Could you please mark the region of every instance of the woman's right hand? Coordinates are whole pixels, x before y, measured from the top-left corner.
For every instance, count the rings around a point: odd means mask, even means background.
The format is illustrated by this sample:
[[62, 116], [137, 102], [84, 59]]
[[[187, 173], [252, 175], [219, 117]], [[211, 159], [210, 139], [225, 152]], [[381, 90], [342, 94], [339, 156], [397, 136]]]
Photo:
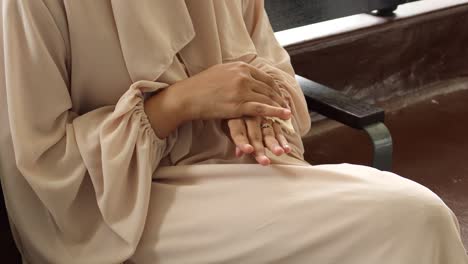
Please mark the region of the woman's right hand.
[[224, 64], [216, 65], [192, 77], [179, 82], [169, 88], [178, 99], [180, 104], [184, 106], [182, 111], [185, 111], [185, 117], [186, 121], [195, 120], [226, 119], [237, 118], [243, 116], [264, 116], [277, 117], [283, 119], [289, 119], [291, 114], [278, 86], [270, 76], [262, 71], [244, 62], [235, 62]]
[[231, 63], [216, 65], [200, 73], [182, 81], [178, 82], [159, 92], [145, 102], [145, 111], [156, 134], [161, 138], [165, 138], [180, 125], [185, 122], [195, 120], [226, 119], [238, 118], [244, 116], [263, 116], [277, 117], [283, 119], [289, 119], [291, 115], [288, 105], [275, 81], [266, 73], [244, 62]]

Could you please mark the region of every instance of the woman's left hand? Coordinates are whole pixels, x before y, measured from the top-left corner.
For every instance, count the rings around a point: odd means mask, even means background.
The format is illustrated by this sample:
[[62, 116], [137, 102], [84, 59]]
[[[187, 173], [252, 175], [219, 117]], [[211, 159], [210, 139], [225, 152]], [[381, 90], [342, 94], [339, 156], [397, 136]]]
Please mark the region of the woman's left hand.
[[228, 121], [228, 126], [231, 137], [236, 146], [236, 156], [240, 157], [245, 154], [253, 154], [258, 163], [265, 166], [269, 165], [271, 161], [265, 154], [265, 149], [269, 149], [274, 154], [278, 156], [291, 152], [291, 148], [288, 143], [279, 124], [265, 119], [261, 117], [243, 117], [245, 118], [232, 119]]

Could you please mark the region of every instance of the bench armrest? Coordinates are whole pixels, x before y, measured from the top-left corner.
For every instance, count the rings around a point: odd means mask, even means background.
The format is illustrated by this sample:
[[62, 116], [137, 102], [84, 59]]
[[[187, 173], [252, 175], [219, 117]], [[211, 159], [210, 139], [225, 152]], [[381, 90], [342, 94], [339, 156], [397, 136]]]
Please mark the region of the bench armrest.
[[383, 109], [366, 103], [362, 101], [348, 97], [338, 91], [332, 89], [320, 84], [296, 75], [296, 79], [301, 87], [306, 99], [310, 111], [313, 111], [351, 127], [358, 129], [362, 129], [376, 123], [384, 122], [385, 114]]

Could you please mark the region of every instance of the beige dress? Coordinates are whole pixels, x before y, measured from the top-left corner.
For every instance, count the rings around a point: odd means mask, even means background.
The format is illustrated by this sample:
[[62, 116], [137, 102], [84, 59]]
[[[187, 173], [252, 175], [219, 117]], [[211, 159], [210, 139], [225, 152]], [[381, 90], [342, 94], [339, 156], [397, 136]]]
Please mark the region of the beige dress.
[[[303, 148], [300, 137], [309, 130], [310, 122], [302, 93], [295, 82], [288, 55], [276, 41], [260, 0], [1, 0], [1, 28], [0, 135], [1, 179], [14, 236], [25, 263], [101, 264], [114, 263], [201, 263], [338, 263], [459, 264], [468, 263], [455, 216], [436, 195], [422, 186], [393, 174], [366, 167], [345, 164], [312, 166], [303, 161]], [[261, 167], [250, 156], [238, 160], [234, 154], [234, 146], [225, 133], [222, 121], [197, 121], [183, 125], [167, 139], [159, 139], [152, 130], [142, 107], [145, 96], [216, 64], [243, 60], [271, 74], [292, 99], [294, 134], [287, 137], [294, 147], [293, 154], [274, 159], [275, 166]]]

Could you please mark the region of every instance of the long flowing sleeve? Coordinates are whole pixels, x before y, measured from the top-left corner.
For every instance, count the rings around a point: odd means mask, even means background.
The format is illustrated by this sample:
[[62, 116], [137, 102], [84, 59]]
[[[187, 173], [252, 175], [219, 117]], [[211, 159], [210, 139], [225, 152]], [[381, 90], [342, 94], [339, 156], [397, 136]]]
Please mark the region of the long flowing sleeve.
[[165, 88], [164, 84], [143, 81], [133, 84], [116, 105], [99, 108], [80, 116], [73, 112], [69, 88], [70, 78], [67, 67], [68, 48], [60, 30], [43, 0], [1, 0], [3, 25], [3, 46], [7, 103], [14, 153], [17, 167], [43, 206], [55, 233], [50, 235], [57, 237], [60, 252], [48, 252], [48, 245], [40, 245], [42, 240], [29, 241], [37, 252], [45, 258], [36, 263], [74, 263], [79, 258], [81, 263], [120, 263], [132, 255], [140, 239], [145, 223], [149, 202], [152, 174], [161, 159], [169, 150], [168, 142], [157, 137], [151, 127], [143, 107], [143, 92]]
[[280, 45], [276, 39], [267, 15], [264, 8], [264, 0], [243, 0], [243, 4], [244, 20], [248, 31], [255, 46], [258, 56], [250, 63], [255, 66], [271, 75], [282, 89], [289, 100], [293, 116], [292, 122], [295, 129], [302, 137], [310, 130], [310, 118], [304, 96], [301, 89], [295, 79], [295, 74], [291, 64], [289, 55], [285, 49]]

